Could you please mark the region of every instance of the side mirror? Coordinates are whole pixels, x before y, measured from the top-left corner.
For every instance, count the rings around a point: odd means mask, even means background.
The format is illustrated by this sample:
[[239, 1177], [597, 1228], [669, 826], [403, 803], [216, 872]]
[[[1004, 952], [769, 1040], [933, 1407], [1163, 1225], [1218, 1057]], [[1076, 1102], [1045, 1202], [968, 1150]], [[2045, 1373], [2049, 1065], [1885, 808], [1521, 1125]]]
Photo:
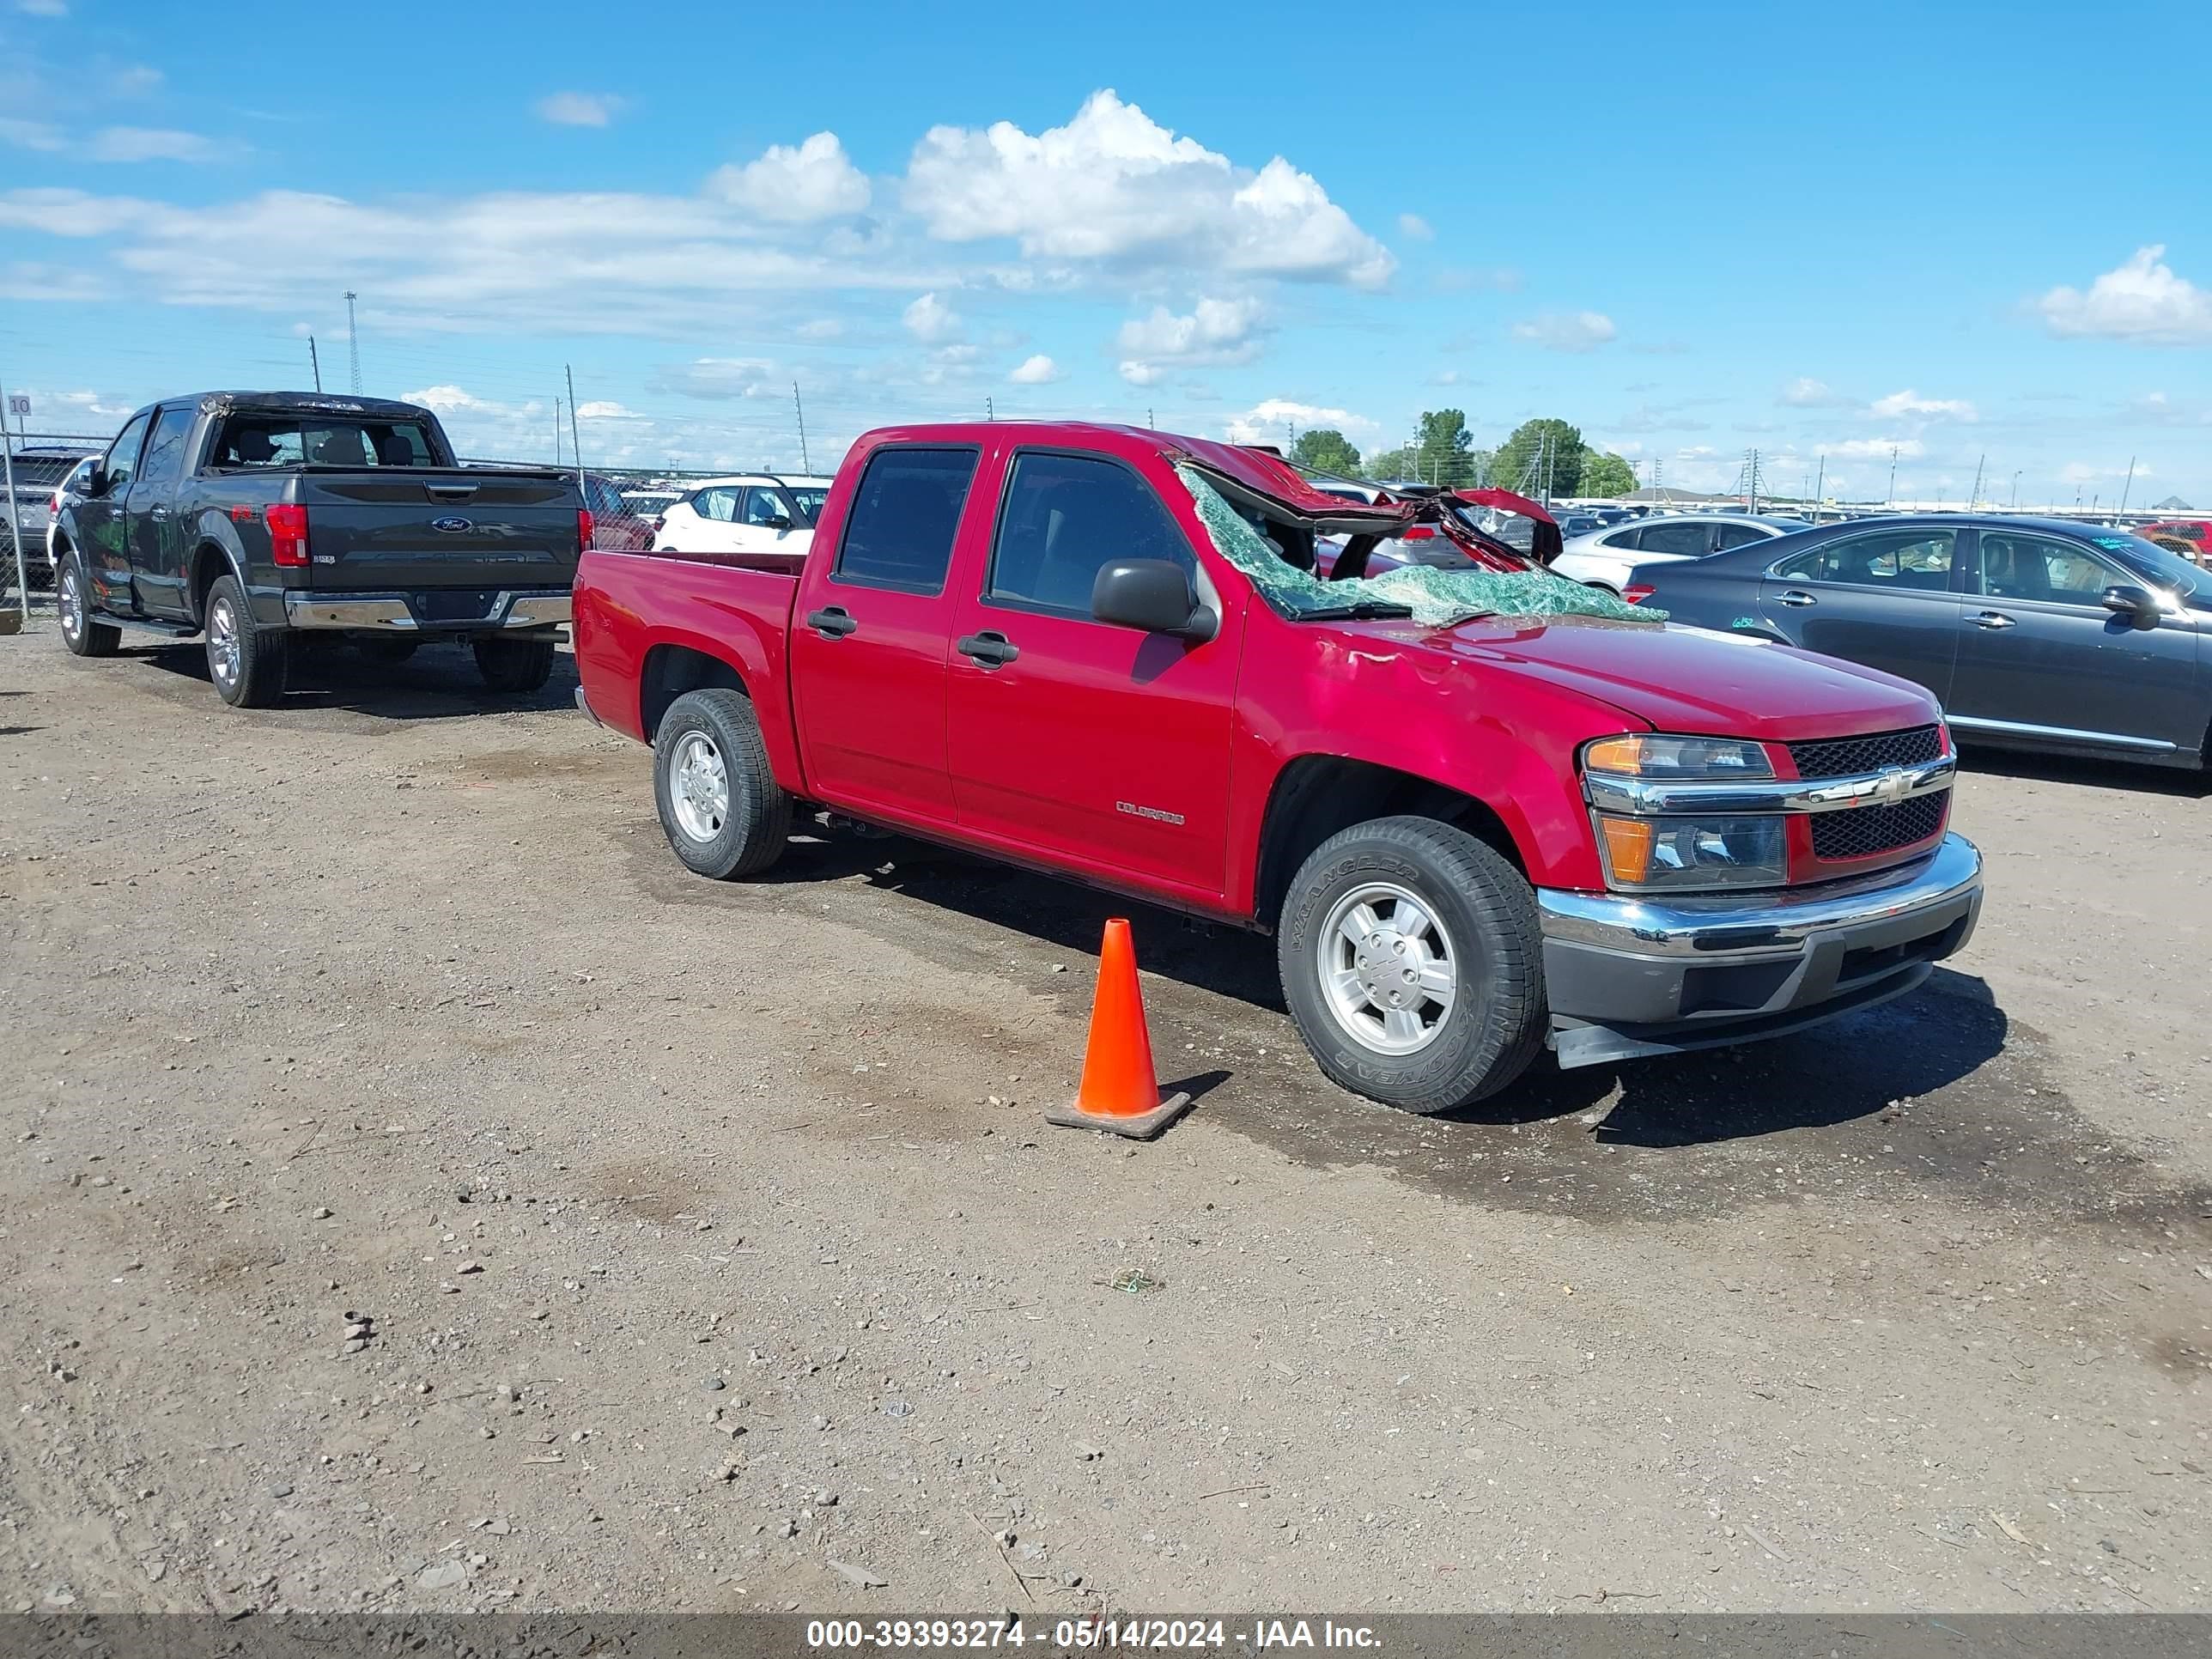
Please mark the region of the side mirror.
[[1101, 622], [1196, 641], [1212, 639], [1219, 622], [1212, 611], [1200, 604], [1186, 572], [1173, 562], [1153, 559], [1130, 559], [1110, 562], [1098, 569], [1091, 594], [1091, 615]]
[[765, 526], [779, 533], [787, 532], [793, 529], [793, 522], [787, 515], [776, 514], [763, 521]]
[[2148, 629], [2155, 626], [2162, 612], [2157, 600], [2147, 589], [2133, 585], [2116, 584], [2104, 588], [2100, 602], [2107, 611], [2130, 618], [2137, 628]]
[[106, 495], [110, 487], [110, 477], [104, 465], [96, 465], [88, 473], [83, 488], [83, 494], [86, 499], [96, 499]]

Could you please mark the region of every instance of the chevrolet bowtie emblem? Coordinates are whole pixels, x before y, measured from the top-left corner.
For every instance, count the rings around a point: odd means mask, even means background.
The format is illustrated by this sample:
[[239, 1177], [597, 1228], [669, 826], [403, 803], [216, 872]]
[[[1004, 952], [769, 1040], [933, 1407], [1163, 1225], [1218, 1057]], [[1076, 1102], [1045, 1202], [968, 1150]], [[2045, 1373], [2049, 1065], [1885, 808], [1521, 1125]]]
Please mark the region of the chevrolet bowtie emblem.
[[1888, 766], [1882, 769], [1879, 782], [1875, 786], [1870, 799], [1879, 805], [1893, 805], [1905, 799], [1911, 785], [1911, 775], [1905, 768], [1895, 766]]

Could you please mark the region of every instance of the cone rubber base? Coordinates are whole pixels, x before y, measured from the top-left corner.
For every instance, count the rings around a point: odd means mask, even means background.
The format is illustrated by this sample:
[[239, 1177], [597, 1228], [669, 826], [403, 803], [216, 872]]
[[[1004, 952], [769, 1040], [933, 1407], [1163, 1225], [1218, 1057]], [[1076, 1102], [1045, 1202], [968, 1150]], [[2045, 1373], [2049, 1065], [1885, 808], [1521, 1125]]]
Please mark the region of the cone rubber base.
[[1046, 1121], [1054, 1126], [1099, 1130], [1137, 1139], [1152, 1139], [1193, 1106], [1194, 1098], [1188, 1092], [1179, 1092], [1163, 1100], [1158, 1107], [1148, 1112], [1134, 1115], [1102, 1115], [1085, 1113], [1074, 1105], [1048, 1109], [1044, 1115]]

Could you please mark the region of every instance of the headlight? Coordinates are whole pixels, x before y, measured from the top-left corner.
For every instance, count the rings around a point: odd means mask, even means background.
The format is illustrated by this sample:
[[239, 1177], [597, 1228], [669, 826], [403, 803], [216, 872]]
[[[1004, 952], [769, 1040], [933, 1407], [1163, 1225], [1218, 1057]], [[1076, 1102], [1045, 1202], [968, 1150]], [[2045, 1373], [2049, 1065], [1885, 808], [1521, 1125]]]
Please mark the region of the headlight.
[[1778, 816], [1738, 816], [1638, 817], [1593, 813], [1610, 885], [1619, 889], [1648, 891], [1704, 890], [1727, 888], [1767, 888], [1783, 886], [1788, 878], [1784, 820]]
[[1764, 745], [1755, 741], [1687, 736], [1633, 734], [1595, 740], [1583, 749], [1583, 761], [1584, 770], [1627, 777], [1676, 781], [1771, 779], [1775, 775]]

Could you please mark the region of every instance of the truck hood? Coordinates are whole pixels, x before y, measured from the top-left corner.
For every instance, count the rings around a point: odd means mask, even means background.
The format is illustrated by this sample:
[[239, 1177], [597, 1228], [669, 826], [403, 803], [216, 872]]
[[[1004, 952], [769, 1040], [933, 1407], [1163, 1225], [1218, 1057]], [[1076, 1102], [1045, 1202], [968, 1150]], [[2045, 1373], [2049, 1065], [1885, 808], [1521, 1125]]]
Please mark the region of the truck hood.
[[1604, 702], [1656, 730], [1784, 741], [1864, 734], [1929, 724], [1941, 718], [1940, 706], [1925, 689], [1886, 673], [1754, 639], [1674, 624], [1658, 626], [1589, 617], [1528, 619], [1484, 617], [1433, 630], [1392, 622], [1358, 625], [1358, 629], [1462, 661], [1506, 667]]

